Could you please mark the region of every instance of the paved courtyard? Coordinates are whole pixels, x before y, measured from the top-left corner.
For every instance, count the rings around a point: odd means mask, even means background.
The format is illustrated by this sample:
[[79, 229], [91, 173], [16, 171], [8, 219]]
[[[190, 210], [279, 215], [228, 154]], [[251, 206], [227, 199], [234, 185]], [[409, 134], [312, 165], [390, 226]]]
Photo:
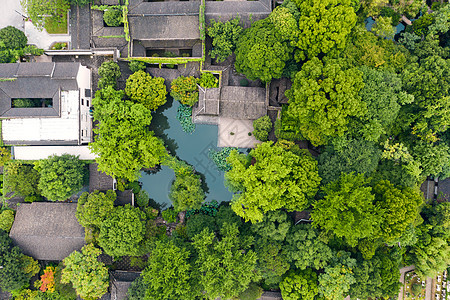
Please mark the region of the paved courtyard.
[[253, 120], [238, 120], [226, 118], [219, 118], [218, 127], [218, 147], [227, 147], [250, 148], [254, 148], [256, 144], [262, 143], [252, 135], [248, 136], [253, 130]]
[[28, 43], [36, 46], [45, 50], [48, 50], [51, 44], [55, 42], [70, 42], [70, 34], [54, 34], [50, 35], [44, 30], [40, 31], [35, 28], [31, 22], [24, 20], [25, 14], [20, 4], [20, 0], [1, 0], [2, 8], [0, 11], [0, 28], [2, 28], [10, 25], [15, 27], [25, 32], [28, 39]]

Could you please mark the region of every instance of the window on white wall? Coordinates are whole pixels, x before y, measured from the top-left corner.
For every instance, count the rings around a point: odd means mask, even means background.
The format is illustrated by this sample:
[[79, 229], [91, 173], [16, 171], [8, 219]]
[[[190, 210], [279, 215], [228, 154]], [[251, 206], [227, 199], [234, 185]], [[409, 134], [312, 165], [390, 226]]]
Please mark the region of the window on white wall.
[[84, 99], [82, 97], [81, 101], [81, 105], [84, 105]]

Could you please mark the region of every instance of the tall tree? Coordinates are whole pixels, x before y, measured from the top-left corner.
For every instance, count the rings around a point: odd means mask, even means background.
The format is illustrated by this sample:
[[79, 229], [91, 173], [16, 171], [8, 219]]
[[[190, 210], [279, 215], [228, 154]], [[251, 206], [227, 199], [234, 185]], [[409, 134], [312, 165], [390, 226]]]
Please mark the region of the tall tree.
[[41, 194], [38, 187], [39, 181], [39, 173], [31, 165], [27, 165], [23, 164], [19, 161], [13, 160], [6, 165], [4, 169], [4, 189], [15, 192], [19, 195], [25, 197], [31, 195]]
[[178, 247], [172, 241], [164, 242], [158, 241], [150, 255], [148, 262], [148, 267], [142, 272], [143, 281], [147, 287], [145, 295], [145, 299], [159, 299], [163, 300], [180, 299], [193, 299], [201, 293], [196, 282], [197, 275], [189, 261], [190, 253], [188, 250]]
[[276, 288], [283, 278], [281, 277], [290, 269], [290, 265], [286, 256], [285, 253], [282, 252], [283, 244], [280, 242], [264, 239], [258, 239], [255, 245], [255, 251], [258, 257], [258, 267], [264, 280], [264, 284], [270, 287], [274, 287]]
[[363, 175], [359, 174], [358, 175], [342, 173], [340, 177], [337, 181], [329, 183], [324, 189], [325, 196], [321, 199], [314, 203], [314, 208], [311, 214], [314, 226], [323, 229], [328, 232], [330, 231], [339, 237], [343, 238], [350, 246], [355, 247], [360, 239], [371, 237], [377, 234], [379, 230], [380, 220], [383, 214], [373, 203], [375, 197], [372, 193], [372, 189], [369, 185], [370, 179], [366, 179]]
[[29, 279], [23, 270], [25, 266], [22, 257], [23, 255], [18, 247], [13, 245], [12, 241], [6, 232], [0, 229], [0, 264], [3, 268], [0, 268], [0, 289], [7, 291], [18, 290], [28, 285]]
[[38, 161], [35, 166], [35, 169], [39, 172], [40, 176], [38, 187], [42, 192], [42, 195], [52, 201], [63, 201], [81, 190], [86, 179], [86, 172], [85, 163], [76, 156], [72, 155], [64, 154], [60, 156], [53, 155], [46, 159]]
[[318, 230], [314, 228], [309, 224], [300, 224], [292, 227], [289, 232], [286, 239], [286, 244], [283, 249], [283, 252], [292, 265], [301, 270], [304, 270], [308, 268], [323, 269], [331, 259], [333, 254], [329, 246], [320, 238]]
[[273, 78], [280, 78], [287, 62], [290, 58], [292, 50], [287, 41], [283, 41], [280, 35], [272, 23], [269, 19], [266, 19], [257, 21], [249, 28], [244, 31], [238, 40], [235, 53], [236, 55], [235, 67], [238, 72], [243, 74], [248, 78], [253, 80], [260, 79], [264, 82], [268, 82]]
[[209, 53], [212, 58], [216, 58], [219, 63], [223, 61], [232, 54], [236, 47], [236, 44], [241, 34], [242, 34], [243, 28], [240, 24], [240, 19], [237, 17], [224, 23], [220, 21], [216, 22], [213, 18], [211, 22], [207, 29], [208, 36], [212, 37], [212, 43], [213, 49]]
[[200, 176], [193, 173], [188, 174], [176, 174], [175, 180], [172, 184], [171, 189], [169, 193], [169, 197], [176, 211], [183, 211], [189, 209], [199, 209], [205, 197], [205, 193], [201, 186]]
[[261, 221], [264, 213], [282, 208], [289, 210], [302, 210], [308, 206], [309, 200], [316, 194], [320, 180], [317, 169], [317, 162], [307, 153], [292, 145], [293, 150], [287, 150], [280, 145], [268, 141], [259, 145], [246, 156], [234, 150], [226, 160], [233, 166], [231, 170], [226, 173], [225, 178], [233, 188], [242, 193], [233, 195], [232, 208], [240, 217], [253, 222]]
[[70, 255], [63, 260], [65, 267], [63, 270], [61, 280], [62, 283], [71, 283], [79, 296], [86, 300], [94, 300], [99, 298], [106, 293], [109, 285], [109, 279], [108, 270], [104, 264], [104, 263], [98, 261], [98, 257], [101, 253], [101, 249], [95, 248], [93, 244], [88, 244], [81, 249], [81, 253], [77, 251], [72, 252]]
[[146, 218], [144, 212], [137, 208], [128, 205], [124, 206], [115, 207], [111, 214], [103, 221], [100, 228], [100, 232], [98, 240], [100, 245], [108, 255], [117, 257], [129, 255], [134, 256], [142, 255], [143, 250], [142, 245], [144, 239], [145, 229], [145, 222]]
[[92, 193], [83, 193], [78, 200], [77, 204], [77, 208], [76, 215], [78, 222], [84, 227], [94, 227], [98, 229], [100, 228], [104, 220], [109, 217], [112, 212], [114, 208], [114, 202], [116, 198], [115, 191], [110, 190], [105, 193], [97, 191], [95, 191]]
[[334, 47], [341, 49], [345, 46], [346, 38], [349, 34], [356, 23], [357, 18], [354, 10], [351, 4], [352, 0], [293, 0], [298, 8], [300, 15], [298, 22], [298, 28], [299, 30], [298, 39], [295, 43], [299, 50], [295, 56], [302, 60], [311, 59], [322, 53], [328, 53]]
[[94, 120], [100, 122], [94, 130], [96, 134], [95, 141], [89, 145], [91, 150], [99, 156], [95, 159], [99, 165], [98, 168], [109, 175], [131, 181], [136, 180], [140, 175], [139, 171], [143, 168], [153, 167], [160, 163], [161, 159], [167, 155], [165, 148], [161, 140], [155, 137], [153, 132], [147, 129], [152, 119], [151, 112], [141, 104], [135, 104], [130, 101], [122, 100], [124, 95], [123, 91], [115, 91], [111, 86], [103, 90], [97, 91], [96, 96], [93, 100], [94, 109]]
[[0, 49], [7, 49], [16, 50], [20, 49], [25, 48], [26, 44], [27, 44], [28, 40], [24, 32], [12, 26], [8, 26], [1, 29], [0, 30], [0, 43], [4, 44], [0, 45]]
[[222, 238], [218, 241], [212, 232], [205, 230], [194, 238], [194, 247], [197, 253], [196, 265], [200, 273], [200, 279], [201, 289], [205, 291], [204, 296], [208, 299], [215, 299], [219, 297], [223, 299], [229, 299], [237, 296], [244, 291], [245, 291], [251, 282], [256, 282], [261, 278], [256, 268], [257, 257], [254, 251], [249, 249], [250, 243], [239, 236], [239, 232], [236, 224], [225, 224], [221, 231]]
[[294, 80], [292, 88], [285, 93], [290, 101], [286, 114], [297, 121], [297, 131], [299, 132], [315, 146], [326, 144], [330, 137], [341, 136], [348, 130], [349, 117], [363, 117], [367, 111], [367, 107], [358, 94], [364, 85], [362, 78], [362, 72], [355, 68], [345, 69], [336, 61], [332, 60], [325, 64], [316, 57], [314, 57], [303, 65], [301, 71], [296, 74]]
[[158, 77], [152, 78], [152, 75], [140, 70], [130, 75], [126, 82], [125, 92], [130, 98], [132, 100], [138, 103], [141, 103], [147, 108], [154, 111], [160, 106], [165, 104], [167, 99], [166, 98], [167, 93], [166, 88], [164, 84], [164, 78]]
[[319, 293], [318, 288], [318, 278], [316, 273], [311, 269], [301, 271], [297, 271], [291, 270], [280, 284], [280, 288], [283, 300], [314, 300]]
[[252, 230], [257, 234], [266, 239], [274, 241], [284, 241], [287, 234], [292, 225], [292, 222], [289, 216], [284, 212], [279, 210], [269, 212], [264, 216], [263, 221], [258, 223], [252, 224]]

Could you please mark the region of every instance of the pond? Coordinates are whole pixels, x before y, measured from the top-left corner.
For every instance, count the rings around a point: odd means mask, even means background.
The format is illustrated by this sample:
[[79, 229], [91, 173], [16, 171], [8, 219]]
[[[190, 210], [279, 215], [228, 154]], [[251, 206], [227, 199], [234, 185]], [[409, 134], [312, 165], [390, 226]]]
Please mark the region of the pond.
[[[375, 22], [375, 21], [372, 17], [368, 17], [365, 21], [365, 26], [368, 31], [370, 31], [373, 26]], [[405, 30], [405, 26], [404, 24], [400, 22], [396, 27], [396, 33], [394, 34], [399, 34], [399, 33], [404, 31]], [[412, 19], [411, 21], [413, 21]]]
[[[215, 125], [196, 125], [195, 131], [191, 134], [183, 132], [180, 124], [176, 117], [179, 101], [173, 101], [169, 96], [167, 103], [154, 112], [151, 126], [153, 131], [155, 131], [155, 135], [163, 139], [166, 146], [172, 155], [176, 155], [180, 159], [185, 161], [194, 167], [197, 173], [201, 175], [204, 184], [203, 186], [206, 193], [206, 201], [217, 200], [218, 202], [231, 200], [232, 195], [224, 185], [224, 172], [219, 171], [213, 162], [209, 159], [208, 154], [209, 149], [213, 149], [217, 150], [217, 141], [218, 127]], [[175, 173], [168, 167], [164, 166], [155, 173], [142, 172], [142, 176], [139, 180], [142, 184], [143, 189], [147, 192], [152, 199], [163, 207], [169, 207], [172, 205], [168, 196], [172, 182], [175, 178]]]

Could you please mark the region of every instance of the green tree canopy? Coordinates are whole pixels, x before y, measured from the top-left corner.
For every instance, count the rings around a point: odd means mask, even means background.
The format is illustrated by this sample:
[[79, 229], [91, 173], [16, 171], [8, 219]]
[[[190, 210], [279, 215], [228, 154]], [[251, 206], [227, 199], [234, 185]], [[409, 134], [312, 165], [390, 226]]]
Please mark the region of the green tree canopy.
[[345, 173], [349, 173], [354, 172], [358, 174], [364, 174], [369, 177], [377, 167], [381, 156], [381, 152], [376, 144], [372, 142], [364, 140], [345, 137], [342, 138], [338, 137], [332, 140], [330, 144], [325, 147], [318, 157], [318, 166], [319, 174], [322, 179], [322, 184], [326, 184], [338, 179], [342, 172]]
[[283, 244], [279, 242], [272, 240], [263, 239], [258, 239], [255, 245], [255, 251], [258, 257], [258, 267], [264, 280], [264, 284], [270, 287], [277, 287], [282, 280], [282, 276], [290, 269], [290, 265], [284, 252], [282, 252]]
[[295, 75], [294, 81], [291, 89], [286, 92], [286, 96], [289, 98], [289, 105], [286, 114], [290, 117], [297, 121], [297, 130], [314, 145], [322, 145], [326, 143], [330, 137], [341, 136], [348, 130], [349, 117], [363, 117], [367, 111], [367, 107], [358, 94], [364, 85], [362, 78], [362, 72], [355, 68], [345, 69], [336, 61], [332, 60], [325, 64], [315, 57], [303, 65], [301, 71]]
[[28, 40], [24, 32], [12, 26], [8, 26], [1, 29], [0, 30], [0, 43], [2, 43], [2, 45], [0, 45], [0, 49], [4, 50], [5, 49], [18, 50], [24, 48], [25, 48], [26, 44], [27, 44]]
[[283, 249], [283, 251], [289, 261], [297, 268], [301, 270], [304, 270], [310, 267], [317, 269], [323, 269], [332, 258], [332, 251], [325, 242], [321, 240], [318, 230], [314, 228], [309, 224], [300, 224], [292, 227], [289, 232], [286, 238], [286, 243]]
[[167, 93], [166, 88], [164, 84], [164, 79], [160, 77], [153, 78], [150, 74], [140, 70], [130, 75], [126, 82], [125, 92], [130, 98], [132, 100], [138, 103], [142, 103], [145, 107], [151, 110], [156, 110], [160, 106], [165, 104], [167, 99], [166, 98]]
[[7, 291], [17, 290], [26, 286], [29, 284], [29, 277], [25, 273], [23, 269], [25, 267], [22, 258], [23, 255], [18, 247], [13, 245], [12, 241], [6, 232], [0, 229], [0, 264], [3, 268], [0, 268], [0, 289]]
[[119, 66], [116, 62], [112, 61], [106, 61], [102, 63], [103, 64], [99, 67], [98, 72], [98, 73], [100, 77], [98, 84], [99, 89], [103, 89], [109, 86], [116, 88], [117, 84], [117, 80], [121, 75], [120, 67]]
[[211, 22], [207, 29], [207, 33], [212, 39], [212, 43], [213, 49], [209, 53], [212, 58], [216, 58], [219, 63], [223, 61], [232, 54], [236, 47], [236, 44], [243, 30], [242, 26], [239, 24], [241, 19], [237, 17], [224, 23], [220, 21], [216, 22], [213, 18]]
[[145, 222], [146, 218], [145, 213], [139, 209], [128, 205], [116, 207], [102, 223], [100, 229], [100, 234], [98, 240], [100, 245], [108, 255], [117, 257], [129, 255], [134, 256], [141, 255], [145, 230]]
[[109, 217], [112, 212], [114, 208], [114, 202], [116, 198], [115, 192], [109, 189], [106, 193], [95, 191], [91, 193], [86, 192], [82, 194], [78, 200], [77, 204], [77, 208], [76, 215], [78, 222], [84, 227], [95, 227], [98, 229], [100, 228], [104, 220]]
[[167, 155], [165, 148], [161, 140], [155, 137], [153, 132], [147, 129], [150, 124], [152, 119], [151, 112], [141, 104], [135, 104], [130, 101], [122, 100], [123, 96], [123, 91], [116, 91], [111, 87], [96, 92], [96, 96], [93, 100], [94, 109], [94, 120], [100, 121], [94, 131], [97, 135], [94, 142], [90, 144], [91, 150], [99, 156], [96, 159], [99, 170], [117, 178], [121, 178], [133, 181], [137, 179], [140, 175], [139, 171], [143, 168], [150, 168], [160, 163], [161, 159]]
[[189, 174], [176, 174], [175, 180], [172, 184], [171, 189], [169, 193], [169, 198], [172, 202], [174, 208], [177, 212], [182, 211], [189, 209], [199, 209], [201, 205], [205, 198], [205, 193], [201, 186], [200, 176], [193, 173]]
[[323, 198], [314, 203], [314, 208], [311, 214], [314, 226], [333, 233], [337, 236], [343, 238], [350, 246], [355, 247], [360, 239], [368, 238], [374, 236], [379, 230], [379, 226], [382, 213], [373, 203], [375, 198], [369, 185], [370, 179], [366, 179], [362, 174], [355, 175], [342, 173], [338, 180], [330, 183], [323, 188], [325, 195]]
[[280, 210], [275, 211], [271, 211], [264, 215], [262, 222], [252, 224], [252, 228], [255, 233], [266, 239], [273, 241], [284, 241], [287, 234], [292, 225], [292, 222], [289, 216], [284, 212]]
[[273, 145], [273, 142], [266, 142], [259, 145], [246, 156], [234, 150], [226, 160], [232, 165], [232, 169], [225, 174], [226, 179], [233, 188], [242, 193], [233, 195], [232, 208], [237, 214], [248, 221], [257, 222], [262, 220], [263, 214], [269, 211], [285, 208], [289, 211], [297, 210], [301, 211], [309, 205], [309, 199], [316, 194], [320, 180], [317, 169], [317, 163], [309, 154], [300, 150], [294, 146], [292, 150], [287, 150], [278, 144]]
[[63, 270], [61, 280], [62, 283], [71, 283], [76, 290], [77, 294], [86, 300], [94, 300], [99, 298], [107, 292], [109, 284], [109, 279], [108, 270], [104, 264], [98, 261], [98, 257], [101, 253], [101, 249], [95, 248], [93, 244], [88, 244], [81, 249], [81, 253], [77, 251], [72, 252], [70, 255], [63, 260], [65, 267]]
[[264, 82], [269, 82], [273, 78], [280, 78], [287, 62], [290, 58], [292, 50], [287, 41], [283, 41], [280, 35], [272, 23], [269, 19], [256, 21], [250, 28], [244, 30], [237, 43], [235, 52], [236, 56], [235, 67], [238, 72], [243, 74], [251, 80], [260, 79]]
[[314, 300], [319, 293], [318, 286], [318, 278], [316, 273], [311, 269], [307, 269], [302, 271], [297, 271], [291, 270], [280, 284], [280, 288], [283, 300]]
[[55, 22], [63, 23], [65, 17], [67, 18], [66, 14], [70, 6], [69, 2], [66, 0], [21, 0], [20, 2], [23, 9], [36, 27], [41, 30], [44, 28], [45, 22], [49, 15]]
[[196, 280], [197, 278], [196, 273], [189, 261], [190, 254], [188, 250], [176, 246], [172, 241], [167, 242], [157, 242], [148, 260], [148, 267], [142, 272], [143, 280], [147, 287], [145, 299], [159, 299], [163, 300], [180, 299], [193, 299], [200, 293]]
[[25, 197], [31, 195], [41, 194], [38, 187], [39, 181], [39, 173], [31, 165], [27, 165], [23, 164], [19, 161], [13, 160], [6, 165], [4, 169], [4, 180], [3, 184], [5, 189], [11, 191], [15, 192], [19, 195]]
[[296, 45], [299, 49], [295, 56], [302, 60], [308, 59], [312, 59], [321, 53], [328, 53], [334, 46], [340, 49], [344, 48], [347, 37], [356, 23], [357, 18], [353, 8], [351, 0], [293, 0], [298, 8], [300, 15], [298, 22], [298, 27], [299, 33]]
[[55, 155], [43, 160], [38, 161], [35, 166], [35, 168], [39, 173], [40, 177], [38, 187], [42, 191], [42, 195], [48, 199], [54, 201], [63, 201], [67, 199], [72, 195], [80, 191], [82, 188], [86, 178], [86, 172], [85, 163], [76, 156], [72, 155], [64, 154], [60, 156]]
[[333, 254], [333, 261], [324, 269], [324, 273], [319, 275], [319, 294], [326, 300], [343, 300], [347, 296], [351, 285], [356, 282], [352, 271], [356, 265], [356, 260], [350, 257], [350, 253], [344, 251], [340, 251]]
[[382, 210], [384, 215], [381, 222], [379, 235], [380, 235], [386, 243], [397, 239], [401, 237], [408, 226], [415, 221], [418, 216], [419, 207], [423, 204], [423, 197], [420, 192], [409, 187], [401, 188], [396, 188], [393, 184], [388, 181], [381, 181], [373, 186], [373, 191], [375, 195], [375, 200], [374, 204]]
[[258, 141], [263, 141], [263, 142], [268, 140], [268, 135], [272, 128], [272, 121], [271, 121], [269, 116], [263, 116], [253, 121], [253, 124], [254, 130], [252, 133]]
[[179, 101], [185, 105], [191, 106], [198, 102], [199, 96], [197, 82], [198, 84], [198, 79], [192, 76], [187, 77], [183, 76], [180, 76], [172, 81], [171, 86], [170, 94], [174, 99]]
[[399, 253], [393, 249], [390, 253], [384, 249], [379, 251], [369, 260], [359, 259], [356, 266], [353, 270], [355, 281], [351, 286], [350, 291], [350, 296], [353, 298], [364, 299], [377, 297], [378, 298], [386, 298], [398, 296], [400, 285], [399, 279], [400, 275], [399, 268], [401, 257]]
[[236, 224], [225, 224], [221, 231], [221, 239], [217, 240], [212, 232], [206, 230], [194, 237], [194, 247], [197, 253], [196, 266], [200, 274], [199, 281], [201, 286], [201, 290], [205, 292], [204, 296], [211, 300], [219, 297], [223, 299], [229, 299], [237, 296], [241, 293], [245, 291], [251, 282], [256, 282], [261, 278], [256, 267], [257, 257], [254, 251], [249, 249], [250, 243], [239, 236], [239, 232]]

